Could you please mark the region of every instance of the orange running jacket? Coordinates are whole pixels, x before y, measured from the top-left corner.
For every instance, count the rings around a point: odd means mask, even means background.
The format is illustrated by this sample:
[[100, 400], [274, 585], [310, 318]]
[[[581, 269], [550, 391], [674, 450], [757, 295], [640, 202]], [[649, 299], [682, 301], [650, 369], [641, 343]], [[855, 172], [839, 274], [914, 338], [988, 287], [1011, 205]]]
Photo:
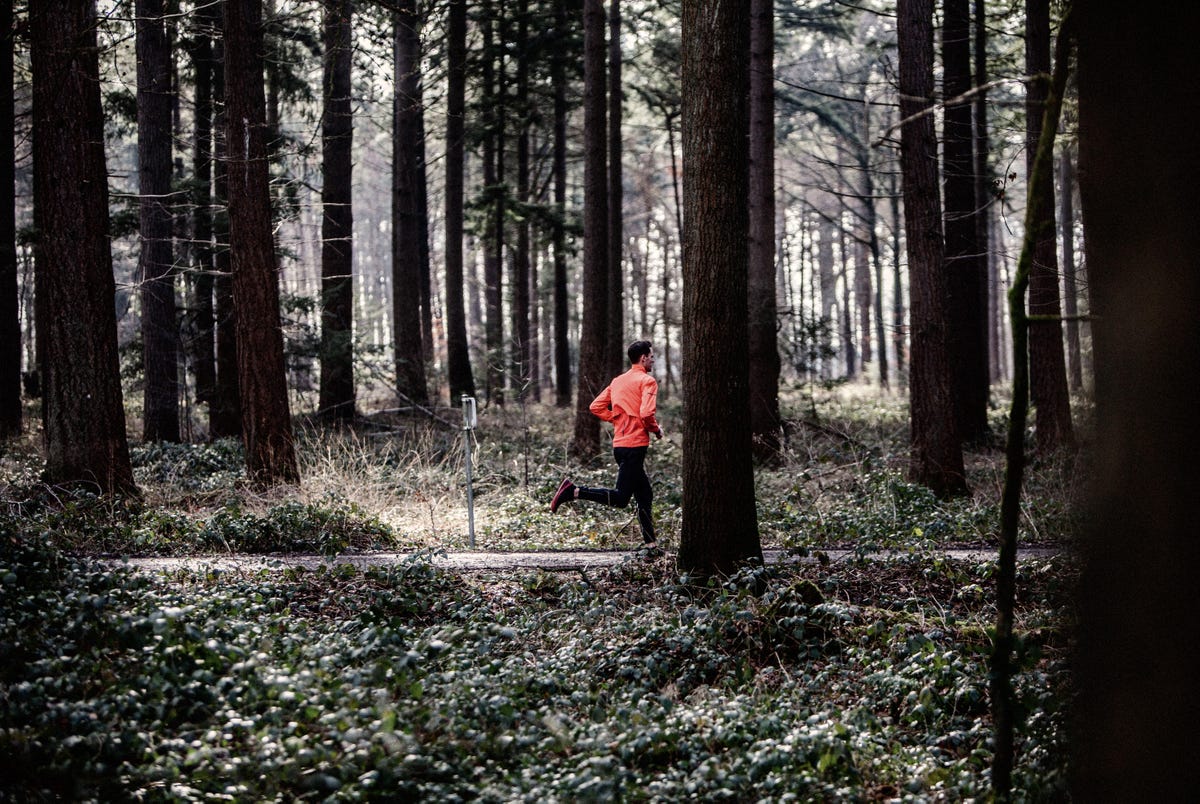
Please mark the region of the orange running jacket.
[[639, 363], [615, 378], [592, 402], [589, 410], [602, 420], [614, 423], [613, 447], [635, 447], [648, 446], [650, 442], [649, 434], [661, 432], [656, 416], [657, 381]]

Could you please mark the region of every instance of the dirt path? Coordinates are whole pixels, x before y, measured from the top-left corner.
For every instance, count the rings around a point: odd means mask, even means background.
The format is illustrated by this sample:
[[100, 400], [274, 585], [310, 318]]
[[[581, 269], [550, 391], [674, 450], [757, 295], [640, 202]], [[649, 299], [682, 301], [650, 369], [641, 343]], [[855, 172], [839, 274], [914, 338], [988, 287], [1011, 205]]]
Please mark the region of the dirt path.
[[[403, 563], [418, 554], [403, 552], [377, 552], [365, 554], [350, 554], [330, 558], [309, 554], [142, 558], [115, 560], [112, 564], [124, 564], [140, 570], [167, 572], [182, 569], [244, 570], [303, 568], [311, 570], [348, 564], [359, 568], [382, 567]], [[546, 571], [572, 571], [613, 566], [629, 560], [642, 560], [642, 554], [630, 551], [538, 551], [534, 552], [437, 552], [429, 554], [434, 565], [461, 571], [540, 569]], [[996, 551], [984, 549], [950, 549], [943, 554], [947, 559], [977, 562], [996, 560]], [[817, 555], [797, 556], [781, 549], [768, 549], [763, 551], [766, 563], [816, 563]], [[832, 563], [855, 560], [857, 553], [851, 550], [828, 550], [822, 552]], [[1030, 548], [1020, 551], [1019, 560], [1055, 555], [1061, 551], [1051, 548]], [[907, 553], [892, 551], [865, 553], [870, 558], [902, 557]]]

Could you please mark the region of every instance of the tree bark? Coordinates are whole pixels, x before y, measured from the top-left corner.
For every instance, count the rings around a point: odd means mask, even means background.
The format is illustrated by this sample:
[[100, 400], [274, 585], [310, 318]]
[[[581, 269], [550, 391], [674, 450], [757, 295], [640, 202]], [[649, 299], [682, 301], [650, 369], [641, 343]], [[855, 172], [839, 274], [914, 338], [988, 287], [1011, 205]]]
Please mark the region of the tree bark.
[[401, 0], [394, 18], [394, 71], [395, 75], [392, 196], [392, 234], [394, 353], [397, 389], [403, 398], [424, 404], [429, 397], [425, 373], [421, 309], [422, 260], [425, 255], [423, 244], [426, 234], [421, 184], [424, 180], [424, 145], [420, 120], [423, 115], [419, 93], [421, 71], [420, 22], [416, 0]]
[[943, 177], [945, 237], [945, 269], [949, 294], [947, 307], [949, 334], [948, 343], [953, 385], [952, 394], [959, 438], [968, 444], [985, 441], [988, 432], [987, 411], [989, 380], [986, 332], [985, 274], [977, 234], [976, 187], [971, 103], [967, 101], [951, 102], [971, 89], [970, 0], [945, 0], [942, 40], [943, 68], [943, 93], [947, 101], [943, 115]]
[[700, 576], [731, 573], [741, 561], [762, 559], [755, 505], [750, 418], [748, 327], [748, 166], [750, 19], [748, 3], [716, 0], [684, 0], [682, 8], [682, 68], [684, 184], [684, 363], [683, 504], [679, 567]]
[[903, 183], [905, 228], [909, 268], [909, 301], [911, 329], [910, 409], [911, 446], [910, 478], [943, 496], [966, 492], [962, 447], [957, 432], [947, 340], [947, 295], [938, 186], [937, 145], [932, 114], [920, 114], [930, 107], [933, 91], [933, 0], [900, 0], [898, 10], [899, 75], [902, 119], [909, 120], [901, 129], [901, 168]]
[[623, 99], [620, 0], [610, 0], [608, 52], [609, 85], [608, 90], [608, 218], [607, 225], [608, 247], [608, 333], [609, 373], [614, 375], [623, 371], [626, 365], [626, 337], [624, 321], [624, 281], [623, 258], [624, 229], [623, 225], [622, 112]]
[[353, 176], [352, 143], [353, 126], [351, 84], [353, 1], [349, 0], [324, 0], [324, 27], [322, 147], [321, 340], [318, 414], [327, 420], [344, 421], [353, 419], [355, 411], [353, 328], [353, 244], [352, 182]]
[[22, 427], [21, 382], [22, 335], [21, 331], [15, 220], [15, 148], [12, 133], [14, 126], [14, 46], [12, 1], [0, 2], [0, 131], [6, 132], [0, 144], [0, 439], [18, 435]]
[[249, 478], [260, 487], [299, 481], [288, 402], [279, 309], [278, 264], [273, 236], [266, 142], [265, 101], [263, 82], [261, 0], [226, 0], [224, 23], [230, 241], [233, 301], [237, 314], [238, 374], [242, 411], [241, 420]]
[[974, 150], [975, 242], [980, 263], [978, 267], [986, 353], [988, 361], [986, 380], [988, 384], [1000, 378], [1000, 340], [997, 336], [1000, 288], [995, 280], [994, 251], [991, 247], [992, 195], [991, 188], [992, 172], [989, 166], [990, 146], [989, 141], [987, 93], [985, 87], [988, 82], [987, 61], [987, 25], [985, 0], [973, 0], [974, 67], [973, 72], [974, 97], [972, 118]]
[[1060, 155], [1060, 222], [1062, 234], [1062, 254], [1063, 284], [1068, 376], [1069, 387], [1072, 392], [1082, 392], [1083, 386], [1078, 298], [1078, 287], [1074, 243], [1075, 216], [1073, 199], [1075, 182], [1073, 154], [1070, 146], [1065, 144]]
[[503, 48], [496, 48], [494, 29], [499, 24], [503, 40], [504, 10], [501, 2], [498, 22], [492, 18], [490, 1], [484, 5], [483, 38], [483, 152], [484, 197], [487, 220], [483, 241], [484, 250], [485, 332], [486, 358], [485, 374], [488, 403], [503, 405], [506, 378], [503, 309], [503, 259], [505, 248], [506, 189], [505, 184], [506, 66]]
[[447, 91], [445, 209], [445, 246], [444, 250], [446, 291], [445, 302], [448, 378], [451, 402], [455, 403], [463, 395], [472, 397], [476, 394], [467, 339], [463, 257], [465, 144], [464, 139], [467, 12], [465, 0], [449, 0], [447, 39]]
[[515, 108], [521, 125], [517, 135], [517, 202], [520, 212], [516, 228], [516, 247], [511, 259], [512, 302], [511, 307], [512, 353], [512, 383], [517, 399], [523, 401], [537, 390], [532, 381], [531, 347], [536, 330], [532, 328], [531, 307], [531, 281], [532, 265], [529, 211], [532, 200], [530, 196], [530, 160], [529, 156], [531, 121], [528, 78], [529, 69], [528, 0], [520, 0], [516, 10], [518, 35]]
[[33, 84], [34, 221], [37, 229], [35, 290], [38, 349], [43, 395], [43, 430], [46, 453], [45, 481], [51, 484], [90, 483], [104, 493], [136, 493], [128, 449], [118, 363], [114, 281], [108, 231], [109, 202], [100, 93], [95, 9], [92, 0], [48, 0], [31, 6], [29, 23]]
[[219, 5], [209, 4], [197, 10], [191, 48], [194, 78], [194, 113], [192, 248], [193, 271], [190, 283], [190, 320], [192, 324], [189, 351], [194, 374], [197, 402], [215, 404], [214, 392], [216, 372], [214, 301], [213, 198], [213, 87], [215, 64], [213, 57], [213, 36], [220, 26]]
[[[214, 219], [215, 261], [214, 293], [216, 342], [216, 384], [210, 410], [210, 437], [242, 437], [242, 407], [238, 368], [237, 317], [233, 301], [232, 264], [230, 246], [227, 121], [224, 69], [215, 69], [213, 77], [213, 91], [218, 110], [213, 123], [217, 157], [214, 161], [214, 188], [216, 215]], [[214, 55], [216, 64], [223, 65], [225, 58], [224, 39], [220, 35], [215, 40]], [[218, 21], [224, 30], [223, 4]]]
[[566, 188], [567, 180], [566, 157], [566, 125], [567, 111], [566, 46], [569, 27], [566, 0], [555, 0], [556, 34], [553, 61], [554, 122], [553, 163], [555, 216], [553, 226], [554, 277], [553, 281], [554, 307], [555, 403], [558, 408], [570, 407], [572, 389], [569, 341], [569, 307], [567, 283], [566, 224]]
[[566, 39], [570, 31], [566, 9], [566, 0], [555, 0], [554, 5], [554, 50], [551, 81], [554, 86], [554, 218], [553, 228], [554, 250], [554, 404], [561, 409], [571, 407], [570, 304], [566, 284]]
[[[1059, 288], [1054, 203], [1041, 210], [1041, 217], [1034, 222], [1038, 238], [1030, 277], [1029, 314], [1034, 318], [1029, 336], [1031, 397], [1036, 413], [1036, 444], [1039, 451], [1046, 452], [1062, 447], [1071, 448], [1074, 444], [1064, 352]], [[1026, 0], [1026, 71], [1029, 76], [1044, 76], [1050, 73], [1050, 29], [1049, 0]], [[1027, 172], [1032, 173], [1032, 165], [1042, 125], [1041, 119], [1047, 91], [1045, 81], [1035, 79], [1028, 83], [1026, 104], [1027, 126]], [[1035, 189], [1040, 194], [1048, 193], [1053, 200], [1054, 186], [1053, 170], [1040, 178], [1048, 186]]]
[[164, 16], [164, 0], [138, 0], [136, 7], [136, 47], [137, 59], [139, 212], [141, 324], [144, 361], [144, 409], [143, 436], [146, 441], [178, 442], [180, 438], [178, 394], [178, 354], [173, 259], [173, 218], [171, 206], [172, 162], [172, 116], [171, 59]]
[[599, 420], [588, 410], [589, 404], [606, 385], [611, 374], [609, 339], [608, 288], [609, 272], [607, 222], [608, 213], [606, 156], [605, 97], [605, 16], [601, 0], [584, 0], [585, 81], [584, 96], [584, 302], [580, 352], [579, 380], [572, 451], [579, 457], [593, 457], [599, 450]]
[[1194, 81], [1165, 79], [1197, 75], [1200, 63], [1194, 32], [1200, 27], [1200, 5], [1159, 0], [1134, 5], [1079, 0], [1078, 13], [1079, 181], [1093, 319], [1097, 447], [1080, 594], [1080, 631], [1077, 660], [1079, 688], [1072, 798], [1077, 801], [1186, 801], [1200, 788], [1200, 762], [1195, 734], [1200, 705], [1195, 669], [1200, 663], [1200, 614], [1195, 583], [1200, 570], [1200, 542], [1195, 538], [1196, 500], [1200, 498], [1200, 428], [1192, 379], [1200, 374], [1200, 331], [1195, 324], [1200, 298], [1200, 227], [1196, 227], [1200, 157], [1192, 134], [1200, 128], [1200, 87]]
[[775, 275], [774, 116], [774, 12], [772, 0], [751, 0], [749, 176], [748, 334], [751, 429], [756, 458], [763, 461], [777, 460], [781, 442], [781, 427], [778, 392], [780, 366]]

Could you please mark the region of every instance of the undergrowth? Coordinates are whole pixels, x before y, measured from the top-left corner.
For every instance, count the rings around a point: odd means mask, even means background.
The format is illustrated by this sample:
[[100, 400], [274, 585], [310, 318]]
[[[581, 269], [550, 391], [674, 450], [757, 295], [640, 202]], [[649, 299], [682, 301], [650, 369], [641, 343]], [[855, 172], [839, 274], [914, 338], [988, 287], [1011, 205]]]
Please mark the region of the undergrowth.
[[[535, 571], [450, 573], [430, 561], [434, 551], [467, 546], [461, 431], [437, 422], [381, 419], [347, 430], [298, 429], [303, 483], [262, 494], [246, 484], [237, 443], [135, 446], [133, 454], [141, 498], [122, 500], [42, 486], [35, 450], [10, 450], [0, 461], [0, 800], [661, 801], [914, 801], [987, 799], [991, 753], [987, 687], [994, 562], [948, 560], [945, 547], [993, 545], [1003, 466], [995, 446], [968, 453], [970, 496], [942, 501], [904, 478], [904, 418], [898, 404], [852, 398], [796, 407], [778, 463], [757, 469], [756, 491], [763, 544], [814, 556], [810, 562], [747, 568], [731, 577], [703, 582], [679, 575], [669, 554], [678, 539], [682, 495], [679, 440], [655, 443], [650, 459], [658, 527], [668, 555], [575, 574]], [[570, 414], [553, 408], [485, 410], [471, 442], [479, 549], [630, 548], [639, 542], [632, 511], [573, 504], [552, 517], [547, 500], [564, 474], [588, 485], [609, 485], [615, 473], [608, 455], [586, 464], [569, 458]], [[1067, 549], [1059, 556], [1020, 563], [1015, 690], [1020, 711], [1015, 801], [1064, 799], [1074, 560]], [[407, 550], [412, 557], [386, 569], [363, 571], [331, 560], [318, 571], [200, 569], [141, 575], [99, 556], [314, 552], [330, 557], [372, 549]], [[1080, 469], [1071, 456], [1047, 456], [1030, 463], [1022, 524], [1023, 543], [1069, 546], [1074, 537]], [[670, 432], [681, 411], [667, 402], [662, 413]], [[848, 560], [830, 560], [825, 550], [850, 548]]]

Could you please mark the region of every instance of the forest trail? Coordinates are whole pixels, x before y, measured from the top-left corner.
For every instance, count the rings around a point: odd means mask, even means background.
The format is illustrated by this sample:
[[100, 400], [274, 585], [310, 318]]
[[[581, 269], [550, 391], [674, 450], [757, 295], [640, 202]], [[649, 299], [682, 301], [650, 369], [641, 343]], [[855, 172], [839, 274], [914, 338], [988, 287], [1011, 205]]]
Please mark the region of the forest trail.
[[[312, 554], [250, 555], [227, 555], [114, 559], [110, 563], [147, 571], [169, 572], [184, 569], [188, 570], [247, 571], [298, 568], [310, 570], [348, 565], [361, 569], [399, 565], [425, 554], [435, 566], [458, 571], [505, 571], [518, 570], [577, 571], [614, 566], [626, 561], [646, 560], [647, 556], [640, 551], [609, 550], [605, 551], [550, 551], [504, 552], [471, 551], [381, 552], [350, 554], [328, 557]], [[905, 551], [873, 551], [862, 553], [847, 549], [815, 551], [805, 557], [782, 549], [763, 549], [766, 564], [796, 563], [849, 562], [859, 557], [883, 559], [919, 555]], [[952, 549], [930, 554], [957, 561], [983, 562], [996, 559], [997, 551], [984, 548]], [[1018, 561], [1057, 555], [1062, 551], [1057, 548], [1025, 548], [1018, 553]], [[658, 557], [674, 555], [668, 551]]]

